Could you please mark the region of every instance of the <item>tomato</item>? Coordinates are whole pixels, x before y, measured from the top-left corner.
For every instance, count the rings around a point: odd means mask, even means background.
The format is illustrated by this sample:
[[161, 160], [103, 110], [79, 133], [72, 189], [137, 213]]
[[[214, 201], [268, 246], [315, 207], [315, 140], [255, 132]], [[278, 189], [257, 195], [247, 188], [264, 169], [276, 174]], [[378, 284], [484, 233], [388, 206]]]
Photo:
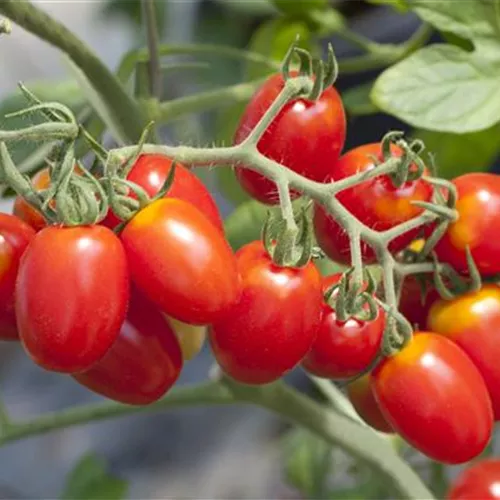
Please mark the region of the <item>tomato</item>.
[[[280, 163], [302, 175], [311, 179], [322, 182], [327, 177], [329, 164], [338, 158], [345, 142], [346, 124], [344, 109], [340, 96], [333, 86], [325, 89], [317, 101], [300, 98], [288, 102], [272, 122], [258, 143], [258, 149], [263, 155]], [[272, 76], [263, 84], [250, 101], [241, 119], [235, 135], [235, 145], [243, 142], [262, 117], [283, 88], [284, 81], [281, 73]], [[275, 183], [257, 173], [239, 166], [236, 170], [237, 178], [244, 189], [254, 198], [264, 203], [271, 204], [278, 203], [279, 199]], [[299, 193], [293, 192], [293, 198]]]
[[496, 420], [500, 420], [500, 344], [497, 338], [496, 333], [500, 327], [500, 287], [494, 284], [486, 284], [478, 291], [465, 294], [450, 301], [438, 300], [430, 309], [427, 325], [432, 331], [443, 335], [456, 343], [467, 353], [483, 376], [490, 395]]
[[[194, 205], [217, 227], [223, 232], [223, 222], [216, 204], [210, 193], [198, 177], [182, 164], [177, 163], [173, 182], [165, 197], [181, 199]], [[127, 179], [143, 188], [149, 196], [153, 197], [158, 193], [166, 181], [172, 165], [172, 160], [162, 155], [154, 154], [141, 154], [127, 175]], [[121, 221], [110, 211], [102, 223], [113, 230]], [[132, 192], [130, 196], [136, 198]]]
[[447, 500], [489, 500], [500, 499], [500, 460], [496, 459], [486, 459], [477, 462], [464, 470], [457, 478], [447, 494]]
[[165, 315], [165, 317], [176, 336], [181, 348], [183, 360], [186, 361], [193, 359], [202, 349], [206, 339], [207, 333], [207, 327], [203, 325], [192, 325], [181, 322]]
[[[412, 204], [413, 201], [432, 201], [433, 187], [421, 179], [408, 182], [399, 188], [395, 187], [389, 176], [381, 176], [337, 193], [337, 198], [360, 222], [377, 231], [385, 231], [414, 218], [422, 213], [423, 209]], [[316, 203], [314, 211], [314, 226], [318, 244], [331, 259], [340, 263], [351, 264], [349, 237], [346, 232], [325, 210], [320, 204]], [[372, 143], [355, 148], [346, 153], [336, 162], [331, 161], [328, 180], [337, 181], [358, 173], [372, 170], [375, 166], [372, 156], [383, 160], [380, 143]], [[420, 229], [418, 228], [402, 235], [391, 242], [389, 248], [394, 253], [401, 251], [414, 240]], [[376, 260], [374, 251], [366, 242], [361, 243], [364, 263], [370, 263]], [[403, 152], [398, 146], [392, 146], [392, 155], [401, 156]]]
[[0, 340], [17, 340], [18, 336], [14, 306], [15, 302], [15, 287], [20, 261], [28, 245], [35, 235], [35, 231], [28, 225], [17, 217], [11, 215], [0, 213]]
[[39, 231], [28, 247], [20, 264], [16, 289], [16, 315], [20, 337], [27, 352], [36, 363], [49, 370], [70, 373], [85, 370], [104, 356], [117, 337], [126, 314], [129, 296], [129, 276], [125, 252], [119, 240], [110, 229], [100, 226], [67, 227], [49, 226]]
[[319, 325], [322, 302], [321, 276], [312, 262], [301, 268], [280, 267], [273, 262], [260, 241], [255, 241], [241, 248], [237, 253], [238, 266], [242, 281], [243, 291], [239, 301], [227, 311], [226, 315], [213, 324], [208, 335], [213, 352], [222, 369], [231, 377], [241, 382], [251, 384], [262, 384], [274, 381], [296, 366], [310, 349], [316, 337]]
[[458, 271], [464, 273], [468, 271], [466, 259], [466, 249], [468, 245], [479, 271], [483, 276], [500, 273], [500, 239], [495, 236], [500, 230], [500, 176], [488, 173], [471, 173], [455, 178], [453, 182], [457, 189], [459, 198], [456, 207], [460, 218], [448, 227], [447, 231], [434, 248], [440, 261], [448, 263]]
[[372, 372], [371, 382], [375, 397], [384, 416], [392, 427], [413, 446], [434, 460], [451, 464], [457, 464], [471, 460], [482, 452], [490, 439], [493, 425], [493, 415], [491, 403], [485, 383], [480, 373], [469, 357], [454, 343], [442, 336], [433, 333], [419, 332], [398, 354], [384, 359]]
[[399, 310], [412, 325], [417, 325], [418, 328], [425, 328], [429, 311], [431, 307], [440, 297], [437, 291], [428, 279], [423, 297], [419, 282], [414, 275], [410, 275], [405, 278], [402, 288], [399, 306]]
[[122, 326], [120, 334], [105, 356], [88, 370], [72, 376], [80, 383], [95, 392], [109, 398], [126, 404], [147, 405], [161, 398], [174, 384], [178, 378], [183, 364], [180, 346], [174, 333], [163, 316], [151, 302], [132, 288], [130, 304], [126, 320]]
[[[328, 303], [323, 303], [322, 317], [317, 337], [311, 349], [303, 359], [302, 366], [309, 372], [320, 377], [338, 379], [348, 379], [368, 368], [375, 359], [380, 349], [385, 325], [385, 315], [380, 308], [377, 317], [371, 321], [363, 321], [353, 318], [343, 321], [338, 320], [334, 309]], [[323, 286], [324, 290], [333, 284], [330, 277]]]
[[121, 238], [126, 251], [132, 278], [141, 291], [166, 314], [187, 323], [204, 325], [212, 322], [239, 298], [240, 291], [236, 260], [232, 251], [222, 233], [196, 207], [182, 200], [171, 198], [164, 198], [154, 202], [142, 210], [129, 221], [121, 233]]
[[348, 398], [359, 415], [368, 425], [381, 432], [388, 433], [392, 433], [393, 429], [382, 414], [374, 396], [370, 383], [370, 375], [366, 374], [351, 382], [347, 387]]

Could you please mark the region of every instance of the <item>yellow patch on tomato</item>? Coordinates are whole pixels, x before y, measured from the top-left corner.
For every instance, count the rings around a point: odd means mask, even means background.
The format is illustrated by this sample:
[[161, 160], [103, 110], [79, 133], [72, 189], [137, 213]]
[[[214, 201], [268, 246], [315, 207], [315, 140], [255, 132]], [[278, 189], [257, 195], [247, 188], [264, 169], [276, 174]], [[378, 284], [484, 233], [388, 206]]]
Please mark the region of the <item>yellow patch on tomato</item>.
[[449, 226], [448, 231], [448, 235], [453, 246], [458, 249], [465, 250], [468, 244], [472, 247], [477, 237], [477, 233], [479, 229], [469, 215], [474, 213], [481, 208], [477, 204], [477, 200], [472, 196], [465, 196], [457, 202], [456, 208], [460, 215], [460, 218]]
[[409, 199], [402, 198], [398, 199], [382, 198], [377, 199], [375, 206], [375, 211], [378, 217], [383, 220], [406, 220], [415, 216], [421, 212], [421, 209], [411, 204]]
[[165, 202], [171, 201], [163, 198], [152, 203], [139, 211], [130, 221], [128, 225], [135, 227], [139, 227], [148, 226], [154, 223], [158, 220], [158, 216], [163, 210], [163, 206]]
[[4, 237], [0, 233], [0, 279], [7, 273], [10, 268], [12, 264], [12, 257], [13, 259], [12, 251], [10, 247]]
[[179, 342], [181, 349], [184, 362], [193, 359], [201, 350], [204, 344], [207, 334], [207, 326], [192, 325], [182, 322], [166, 315], [164, 315], [174, 332]]

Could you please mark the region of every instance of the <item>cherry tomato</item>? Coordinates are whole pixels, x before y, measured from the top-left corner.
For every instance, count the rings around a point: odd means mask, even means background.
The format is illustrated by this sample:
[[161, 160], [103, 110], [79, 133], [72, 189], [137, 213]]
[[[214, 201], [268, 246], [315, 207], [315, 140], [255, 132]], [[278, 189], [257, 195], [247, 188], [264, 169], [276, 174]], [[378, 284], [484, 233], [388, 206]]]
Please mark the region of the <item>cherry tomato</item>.
[[[258, 149], [262, 154], [311, 179], [322, 182], [328, 175], [328, 165], [337, 159], [344, 145], [346, 132], [346, 120], [343, 106], [340, 96], [334, 87], [326, 88], [316, 102], [302, 98], [296, 99], [287, 103], [263, 135], [258, 144]], [[245, 110], [237, 129], [234, 142], [239, 145], [246, 138], [259, 121], [283, 88], [284, 82], [281, 73], [270, 77], [255, 94]], [[256, 172], [241, 167], [236, 169], [237, 178], [244, 189], [254, 198], [264, 203], [270, 204], [279, 203], [276, 184]], [[299, 194], [292, 192], [293, 198]]]
[[212, 322], [239, 298], [240, 291], [236, 260], [232, 251], [222, 233], [196, 207], [182, 200], [171, 198], [164, 198], [154, 202], [142, 210], [128, 222], [121, 234], [121, 238], [127, 254], [131, 275], [138, 288], [166, 314], [187, 323], [204, 325]]
[[391, 426], [382, 414], [374, 396], [370, 383], [370, 375], [366, 374], [356, 379], [347, 386], [347, 391], [349, 399], [355, 409], [359, 415], [368, 425], [381, 432], [390, 433], [394, 432]]
[[[223, 222], [216, 204], [210, 193], [198, 177], [182, 164], [176, 163], [176, 169], [173, 183], [165, 196], [169, 198], [181, 199], [194, 205], [217, 227], [223, 232]], [[153, 197], [159, 192], [167, 178], [172, 165], [172, 160], [162, 155], [152, 154], [142, 154], [137, 160], [127, 175], [127, 179], [143, 188], [149, 196]], [[113, 230], [121, 221], [110, 211], [102, 223]], [[131, 192], [130, 197], [136, 197]]]
[[133, 288], [127, 318], [122, 327], [120, 334], [105, 356], [88, 370], [73, 376], [78, 382], [99, 394], [126, 404], [147, 405], [161, 398], [174, 384], [178, 378], [182, 367], [182, 356], [180, 346], [174, 333], [163, 316], [151, 302]]
[[500, 272], [500, 239], [496, 237], [500, 230], [500, 176], [488, 173], [471, 173], [456, 178], [453, 182], [457, 189], [459, 198], [456, 207], [460, 218], [450, 225], [446, 233], [440, 240], [435, 248], [436, 253], [440, 261], [447, 262], [458, 271], [466, 273], [468, 269], [466, 258], [466, 249], [468, 245], [479, 271], [483, 275], [492, 275]]
[[[338, 193], [337, 198], [355, 217], [367, 226], [378, 231], [387, 230], [416, 217], [422, 213], [422, 209], [412, 204], [413, 201], [431, 201], [433, 190], [431, 185], [422, 180], [408, 182], [399, 188], [395, 187], [388, 176], [381, 176], [354, 186]], [[314, 218], [314, 226], [318, 244], [331, 259], [340, 263], [351, 264], [349, 235], [325, 210], [321, 205], [315, 203]], [[373, 143], [358, 147], [346, 153], [336, 162], [331, 162], [328, 180], [340, 180], [358, 173], [372, 170], [375, 166], [372, 156], [382, 160], [381, 144]], [[420, 229], [416, 228], [391, 241], [389, 248], [394, 253], [401, 251], [414, 240]], [[369, 245], [362, 242], [362, 255], [365, 263], [375, 262], [375, 253]], [[396, 146], [392, 146], [392, 155], [401, 156], [403, 151]]]
[[470, 357], [480, 372], [484, 379], [490, 395], [496, 420], [500, 420], [500, 345], [495, 333], [500, 328], [500, 287], [493, 284], [486, 284], [479, 291], [468, 293], [450, 301], [439, 299], [430, 309], [427, 326], [432, 331], [443, 335], [458, 344]]
[[213, 324], [209, 336], [213, 352], [219, 364], [228, 375], [241, 382], [251, 384], [264, 384], [279, 378], [298, 364], [311, 347], [316, 337], [319, 324], [322, 302], [321, 276], [312, 262], [301, 268], [281, 267], [273, 263], [260, 241], [255, 241], [241, 248], [237, 253], [238, 265], [243, 285], [243, 291], [239, 301], [227, 311], [226, 315]]
[[28, 353], [37, 364], [49, 370], [70, 373], [85, 370], [104, 356], [117, 337], [126, 315], [129, 295], [129, 276], [125, 252], [119, 240], [110, 229], [100, 226], [68, 227], [49, 226], [37, 233], [25, 253], [20, 265], [16, 289], [16, 315], [20, 337]]
[[500, 499], [500, 460], [496, 459], [487, 459], [479, 461], [462, 471], [455, 481], [447, 494], [447, 500], [491, 500]]
[[166, 315], [164, 315], [176, 336], [181, 348], [183, 360], [186, 361], [190, 360], [197, 356], [203, 347], [207, 336], [207, 327], [203, 325], [191, 325], [177, 320]]
[[[322, 317], [317, 337], [311, 349], [303, 359], [302, 366], [309, 372], [320, 377], [338, 379], [348, 379], [358, 374], [369, 367], [379, 352], [384, 330], [385, 318], [383, 311], [379, 309], [377, 317], [371, 321], [362, 321], [352, 318], [342, 322], [338, 320], [334, 309], [328, 303], [323, 303]], [[324, 281], [323, 290], [332, 285], [332, 277]]]
[[434, 302], [440, 298], [439, 294], [432, 284], [428, 280], [422, 297], [421, 286], [415, 275], [410, 275], [405, 278], [402, 288], [399, 306], [399, 310], [413, 326], [414, 324], [419, 328], [425, 328], [429, 311]]
[[371, 382], [375, 397], [384, 416], [392, 427], [413, 446], [434, 460], [451, 464], [463, 463], [472, 459], [482, 452], [490, 439], [493, 425], [493, 415], [491, 403], [485, 383], [480, 373], [469, 357], [454, 343], [442, 336], [433, 333], [419, 332], [413, 338], [399, 353], [382, 361], [372, 372]]
[[15, 311], [14, 307], [15, 301], [15, 285], [17, 277], [20, 260], [28, 245], [35, 235], [35, 231], [28, 225], [17, 217], [11, 215], [0, 213], [0, 340], [18, 340]]

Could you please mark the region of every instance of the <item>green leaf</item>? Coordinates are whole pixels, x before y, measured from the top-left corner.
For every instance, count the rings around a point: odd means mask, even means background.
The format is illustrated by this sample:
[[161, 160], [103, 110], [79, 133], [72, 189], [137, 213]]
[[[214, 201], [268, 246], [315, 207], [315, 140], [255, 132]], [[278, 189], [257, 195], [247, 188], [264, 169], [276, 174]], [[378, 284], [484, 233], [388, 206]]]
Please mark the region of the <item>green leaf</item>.
[[413, 126], [430, 130], [457, 133], [473, 132], [489, 128], [500, 120], [500, 0], [453, 1], [449, 0], [407, 0], [410, 7], [424, 20], [440, 30], [450, 32], [472, 42], [475, 51], [469, 52], [455, 45], [438, 44], [423, 48], [384, 72], [376, 81], [371, 96], [374, 103], [382, 110], [397, 117]]
[[218, 3], [236, 12], [241, 13], [246, 15], [259, 16], [263, 16], [275, 14], [276, 10], [272, 4], [271, 0], [214, 0]]
[[342, 101], [347, 112], [351, 115], [355, 116], [373, 114], [378, 112], [377, 108], [370, 99], [370, 93], [372, 89], [373, 82], [362, 84], [348, 90], [342, 94]]
[[272, 0], [272, 2], [279, 10], [285, 14], [292, 16], [299, 16], [307, 13], [312, 10], [322, 10], [327, 8], [329, 4], [328, 0], [308, 0], [307, 2], [303, 1], [293, 0]]
[[263, 224], [266, 219], [269, 207], [254, 200], [250, 200], [239, 205], [225, 220], [225, 227], [226, 235], [231, 246], [235, 250], [250, 242], [260, 239]]
[[128, 485], [126, 481], [114, 477], [106, 472], [106, 466], [105, 461], [91, 453], [83, 457], [76, 465], [69, 475], [63, 492], [61, 496], [61, 500], [77, 500], [81, 499], [90, 500], [120, 500], [124, 499], [127, 493]]
[[396, 9], [397, 11], [402, 12], [407, 12], [409, 8], [407, 0], [367, 0], [368, 2], [369, 3], [377, 5], [389, 5]]

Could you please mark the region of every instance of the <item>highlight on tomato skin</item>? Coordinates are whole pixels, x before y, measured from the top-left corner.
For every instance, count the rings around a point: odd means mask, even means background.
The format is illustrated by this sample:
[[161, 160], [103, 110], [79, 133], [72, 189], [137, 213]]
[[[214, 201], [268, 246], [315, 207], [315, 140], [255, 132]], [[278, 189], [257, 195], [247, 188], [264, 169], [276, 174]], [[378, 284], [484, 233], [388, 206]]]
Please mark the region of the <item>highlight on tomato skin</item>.
[[[258, 149], [263, 155], [280, 163], [308, 178], [321, 182], [325, 180], [329, 163], [338, 158], [344, 145], [346, 133], [346, 119], [342, 100], [336, 89], [332, 86], [325, 89], [317, 101], [300, 98], [288, 102], [270, 125], [258, 143]], [[279, 73], [269, 77], [257, 91], [248, 104], [238, 126], [234, 140], [235, 145], [245, 140], [283, 88], [284, 84], [283, 75]], [[237, 179], [248, 194], [258, 201], [268, 204], [277, 204], [279, 199], [275, 183], [257, 173], [242, 167], [236, 167]], [[292, 197], [297, 197], [299, 193], [292, 191]], [[291, 72], [293, 77], [297, 72]]]
[[410, 444], [432, 459], [449, 464], [457, 464], [466, 462], [478, 456], [486, 447], [491, 437], [493, 426], [493, 414], [491, 402], [485, 383], [479, 371], [464, 351], [453, 342], [440, 335], [428, 332], [417, 332], [407, 346], [395, 355], [384, 359], [372, 372], [371, 385], [376, 399], [382, 413], [392, 427]]
[[21, 259], [25, 251], [29, 244], [35, 236], [35, 232], [33, 228], [17, 217], [12, 215], [0, 213], [0, 340], [19, 340], [15, 312], [15, 288], [18, 271]]
[[177, 381], [183, 365], [181, 349], [175, 334], [168, 322], [153, 304], [132, 287], [131, 299], [126, 321], [123, 323], [119, 336], [104, 357], [85, 372], [73, 375], [75, 380], [98, 394], [122, 403], [136, 405], [148, 405], [160, 399]]
[[496, 422], [500, 419], [500, 343], [496, 333], [500, 326], [500, 286], [493, 284], [485, 284], [479, 291], [467, 293], [449, 301], [441, 299], [434, 303], [430, 309], [428, 317], [427, 326], [430, 330], [447, 337], [462, 348], [472, 360], [484, 379], [491, 398]]
[[493, 500], [500, 499], [500, 460], [492, 458], [477, 461], [462, 471], [453, 483], [446, 496], [446, 500]]

